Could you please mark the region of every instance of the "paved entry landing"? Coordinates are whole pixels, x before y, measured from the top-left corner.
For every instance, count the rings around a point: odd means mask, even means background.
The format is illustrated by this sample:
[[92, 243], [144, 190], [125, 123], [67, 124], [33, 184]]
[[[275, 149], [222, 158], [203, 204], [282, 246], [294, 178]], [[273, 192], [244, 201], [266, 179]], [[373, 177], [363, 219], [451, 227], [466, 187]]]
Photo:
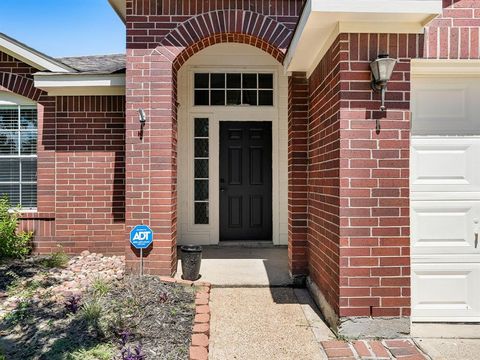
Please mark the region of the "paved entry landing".
[[284, 360], [321, 360], [325, 359], [321, 348], [320, 341], [333, 338], [333, 335], [315, 312], [315, 307], [305, 289], [282, 288], [218, 288], [212, 287], [210, 300], [211, 314], [210, 360], [263, 360], [267, 359]]
[[[288, 258], [287, 247], [255, 247], [233, 246], [224, 245], [226, 246], [204, 246], [201, 270], [201, 281], [206, 281], [217, 287], [222, 286], [231, 286], [238, 287], [242, 286], [249, 287], [287, 286], [292, 284], [288, 270]], [[181, 278], [181, 262], [179, 259], [177, 277]]]

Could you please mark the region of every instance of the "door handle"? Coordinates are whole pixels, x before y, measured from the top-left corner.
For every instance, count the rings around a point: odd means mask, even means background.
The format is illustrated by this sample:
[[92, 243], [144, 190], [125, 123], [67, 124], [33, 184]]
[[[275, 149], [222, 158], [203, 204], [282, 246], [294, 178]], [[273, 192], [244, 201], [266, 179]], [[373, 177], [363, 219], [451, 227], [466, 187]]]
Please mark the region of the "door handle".
[[475, 250], [478, 246], [478, 243], [479, 221], [478, 219], [474, 219], [474, 244]]

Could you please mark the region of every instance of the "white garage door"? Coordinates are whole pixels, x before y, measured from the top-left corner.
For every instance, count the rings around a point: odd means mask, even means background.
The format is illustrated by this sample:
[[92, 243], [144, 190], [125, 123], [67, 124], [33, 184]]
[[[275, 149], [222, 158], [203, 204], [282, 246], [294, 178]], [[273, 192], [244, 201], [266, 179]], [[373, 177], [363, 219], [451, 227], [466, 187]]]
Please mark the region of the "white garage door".
[[412, 128], [411, 151], [411, 238], [412, 260], [412, 321], [480, 322], [480, 247], [478, 235], [480, 228], [480, 77], [438, 76], [412, 78]]

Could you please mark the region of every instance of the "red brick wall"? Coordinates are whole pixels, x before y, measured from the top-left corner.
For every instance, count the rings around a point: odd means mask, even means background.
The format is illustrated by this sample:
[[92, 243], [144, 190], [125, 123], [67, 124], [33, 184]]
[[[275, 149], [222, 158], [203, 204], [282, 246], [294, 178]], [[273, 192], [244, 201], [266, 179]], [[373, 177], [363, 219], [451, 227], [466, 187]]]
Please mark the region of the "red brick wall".
[[13, 73], [19, 75], [27, 76], [29, 78], [33, 78], [32, 74], [38, 70], [33, 68], [29, 65], [22, 62], [5, 53], [0, 51], [0, 72]]
[[0, 89], [24, 96], [38, 102], [38, 143], [37, 147], [38, 163], [38, 213], [23, 213], [19, 228], [35, 232], [35, 252], [45, 253], [55, 250], [57, 244], [61, 244], [67, 252], [76, 253], [88, 248], [92, 250], [107, 253], [123, 254], [125, 249], [124, 169], [125, 137], [125, 97], [50, 97], [44, 92], [34, 87], [32, 74], [38, 71], [26, 64], [0, 52]]
[[[410, 58], [420, 57], [424, 39], [420, 35], [352, 34], [341, 34], [310, 78], [309, 171], [309, 258], [311, 274], [331, 305], [341, 317], [350, 316], [410, 316], [409, 182]], [[370, 86], [371, 78], [369, 64], [381, 53], [388, 53], [398, 61], [387, 91], [387, 112], [379, 112], [379, 94], [373, 93]], [[375, 128], [376, 119], [380, 119], [381, 129], [378, 133]]]
[[[341, 72], [341, 168], [340, 172], [341, 224], [340, 316], [410, 316], [409, 169], [410, 87], [410, 58], [420, 57], [423, 45], [423, 35], [349, 34], [344, 36]], [[388, 53], [398, 61], [388, 86], [386, 112], [379, 112], [379, 94], [372, 92], [370, 85], [371, 77], [369, 63], [381, 53]], [[375, 128], [376, 119], [380, 120], [381, 129], [378, 133]]]
[[125, 249], [125, 195], [124, 172], [125, 164], [124, 107], [125, 103], [123, 96], [99, 96], [56, 97], [56, 132], [55, 136], [56, 194], [55, 200], [56, 218], [56, 241], [60, 242], [69, 252], [79, 252], [86, 249], [99, 252], [123, 254]]
[[322, 291], [327, 300], [337, 313], [339, 309], [339, 283], [340, 209], [339, 195], [340, 139], [339, 103], [340, 97], [340, 41], [337, 39], [309, 78], [309, 136], [308, 161], [309, 166], [308, 185], [308, 260], [310, 276]]
[[[176, 112], [176, 71], [191, 56], [206, 46], [222, 42], [244, 42], [262, 49], [281, 61], [298, 17], [302, 1], [265, 1], [207, 2], [198, 0], [185, 2], [142, 0], [127, 0], [127, 40], [126, 155], [126, 218], [127, 230], [139, 223], [149, 224], [155, 233], [153, 246], [145, 261], [146, 272], [171, 275], [176, 270], [176, 234], [177, 212], [176, 177], [176, 149], [177, 135]], [[144, 109], [148, 118], [143, 137], [139, 136], [138, 109]], [[127, 248], [127, 266], [134, 271], [138, 270], [137, 255]]]
[[443, 0], [443, 5], [444, 9], [443, 14], [428, 24], [426, 32], [425, 49], [425, 58], [452, 59], [480, 59], [480, 43], [479, 39], [480, 25], [480, 2], [473, 0]]
[[288, 248], [289, 268], [293, 275], [302, 275], [306, 274], [308, 269], [307, 256], [307, 240], [308, 190], [307, 186], [308, 164], [308, 84], [304, 73], [294, 73], [289, 77], [288, 90], [288, 208], [288, 234], [289, 244]]

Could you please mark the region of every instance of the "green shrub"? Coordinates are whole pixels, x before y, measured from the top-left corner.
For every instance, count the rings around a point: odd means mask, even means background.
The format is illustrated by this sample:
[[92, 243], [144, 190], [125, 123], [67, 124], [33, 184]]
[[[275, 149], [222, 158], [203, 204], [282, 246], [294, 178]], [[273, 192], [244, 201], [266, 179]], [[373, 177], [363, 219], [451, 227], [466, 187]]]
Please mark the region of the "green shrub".
[[88, 326], [97, 331], [101, 331], [101, 328], [100, 324], [104, 310], [102, 305], [99, 300], [95, 298], [91, 300], [84, 303], [81, 307], [81, 316]]
[[13, 211], [7, 196], [0, 198], [0, 258], [22, 258], [28, 255], [31, 251], [31, 241], [33, 236], [32, 232], [17, 231], [19, 208], [13, 209]]
[[40, 260], [40, 264], [45, 267], [50, 268], [59, 268], [66, 267], [68, 263], [69, 259], [68, 255], [64, 252], [63, 248], [59, 245], [58, 247], [59, 249], [58, 251]]
[[106, 295], [110, 290], [110, 285], [104, 278], [98, 277], [97, 276], [92, 283], [91, 287], [95, 296], [102, 297]]

